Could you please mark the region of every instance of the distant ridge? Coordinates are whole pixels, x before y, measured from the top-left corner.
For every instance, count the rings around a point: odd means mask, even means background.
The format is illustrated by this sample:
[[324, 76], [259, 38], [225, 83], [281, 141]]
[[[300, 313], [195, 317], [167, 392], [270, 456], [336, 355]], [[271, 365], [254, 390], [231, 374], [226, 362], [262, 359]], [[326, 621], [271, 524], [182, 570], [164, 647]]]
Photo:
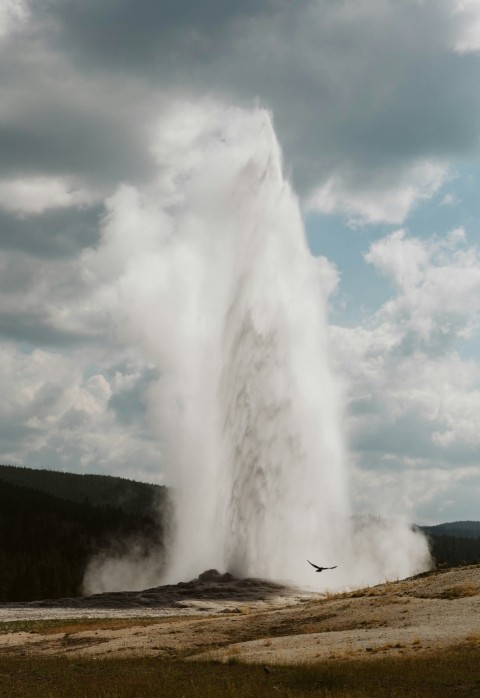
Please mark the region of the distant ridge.
[[0, 486], [2, 481], [15, 485], [43, 492], [64, 500], [81, 504], [86, 503], [102, 507], [108, 506], [120, 509], [128, 513], [139, 514], [144, 514], [151, 511], [153, 507], [161, 509], [167, 498], [167, 487], [144, 483], [114, 476], [90, 474], [78, 474], [52, 470], [30, 468], [8, 465], [0, 465]]
[[39, 490], [0, 480], [0, 602], [22, 601], [80, 595], [86, 566], [91, 556], [116, 544], [118, 551], [132, 539], [142, 542], [144, 549], [162, 549], [163, 539], [162, 527], [152, 516], [128, 512], [112, 506], [97, 506], [87, 502], [80, 503], [67, 500]]
[[164, 527], [168, 509], [166, 488], [110, 476], [77, 474], [4, 465], [0, 465], [0, 602], [20, 601], [81, 595], [82, 582], [89, 559], [100, 551], [110, 550], [120, 555], [128, 551], [130, 541], [135, 541], [136, 548], [146, 554], [153, 549], [161, 556], [164, 549]]
[[480, 521], [456, 521], [454, 522], [442, 523], [437, 525], [423, 526], [419, 527], [425, 532], [432, 535], [445, 535], [466, 538], [480, 538]]
[[437, 525], [416, 527], [427, 535], [432, 555], [438, 567], [452, 567], [480, 563], [480, 521], [457, 521]]
[[[128, 550], [129, 541], [134, 540], [147, 555], [153, 548], [164, 560], [165, 536], [170, 520], [170, 508], [167, 488], [113, 476], [71, 473], [6, 465], [0, 465], [0, 602], [16, 601], [77, 596], [81, 593], [81, 584], [88, 560], [100, 551], [110, 550], [116, 555]], [[430, 526], [415, 527], [427, 534], [433, 557], [439, 567], [480, 563], [480, 521], [458, 521]]]

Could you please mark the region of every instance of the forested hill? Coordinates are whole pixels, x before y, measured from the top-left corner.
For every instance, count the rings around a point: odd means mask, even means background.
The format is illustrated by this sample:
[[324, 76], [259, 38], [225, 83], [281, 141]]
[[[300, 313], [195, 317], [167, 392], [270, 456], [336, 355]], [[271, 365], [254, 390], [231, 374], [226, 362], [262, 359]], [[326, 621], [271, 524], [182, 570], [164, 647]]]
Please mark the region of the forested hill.
[[423, 526], [419, 528], [428, 536], [431, 552], [437, 566], [445, 566], [449, 567], [470, 564], [480, 564], [480, 521], [459, 521], [430, 526]]
[[128, 550], [129, 542], [134, 540], [137, 547], [141, 545], [146, 554], [153, 550], [162, 555], [166, 515], [168, 510], [165, 488], [107, 476], [79, 475], [50, 471], [0, 466], [0, 602], [19, 601], [81, 595], [85, 567], [92, 555], [102, 550], [114, 550], [116, 554]]
[[[110, 476], [77, 474], [0, 465], [0, 602], [18, 601], [79, 595], [86, 566], [91, 556], [101, 550], [114, 550], [115, 555], [127, 550], [132, 539], [147, 554], [153, 550], [158, 555], [163, 556], [164, 533], [169, 511], [167, 488]], [[428, 535], [432, 552], [437, 565], [446, 566], [480, 563], [480, 522], [467, 521], [420, 527]]]
[[466, 538], [480, 538], [480, 521], [455, 521], [457, 522], [444, 523], [436, 525], [422, 526], [421, 529], [428, 534], [436, 536], [445, 535]]
[[118, 508], [128, 513], [135, 513], [142, 514], [149, 513], [153, 507], [162, 509], [167, 497], [167, 487], [154, 485], [111, 476], [69, 473], [51, 470], [26, 468], [7, 465], [0, 465], [0, 483], [5, 482], [43, 492], [64, 500], [81, 504], [86, 503], [102, 507], [106, 506]]

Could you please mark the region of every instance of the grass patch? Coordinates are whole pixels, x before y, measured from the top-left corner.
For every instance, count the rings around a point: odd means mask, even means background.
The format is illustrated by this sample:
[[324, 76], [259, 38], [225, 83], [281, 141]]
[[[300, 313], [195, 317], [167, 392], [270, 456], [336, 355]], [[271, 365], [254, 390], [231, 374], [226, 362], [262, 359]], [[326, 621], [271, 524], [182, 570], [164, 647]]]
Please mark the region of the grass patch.
[[[0, 634], [5, 634], [21, 632], [26, 632], [47, 635], [59, 633], [66, 633], [70, 634], [86, 631], [111, 630], [139, 627], [144, 627], [156, 624], [162, 624], [178, 622], [178, 616], [148, 617], [141, 616], [136, 618], [96, 618], [52, 619], [5, 621], [0, 623]], [[185, 616], [185, 621], [198, 620], [199, 616]]]
[[435, 596], [439, 598], [452, 600], [460, 598], [469, 597], [475, 596], [480, 594], [480, 589], [477, 585], [470, 582], [465, 583], [457, 585], [446, 589], [440, 593]]
[[467, 643], [453, 649], [423, 656], [381, 657], [364, 661], [348, 658], [290, 667], [270, 666], [250, 666], [240, 663], [233, 653], [229, 663], [164, 661], [156, 658], [118, 659], [99, 660], [83, 659], [68, 660], [64, 657], [0, 656], [0, 696], [11, 698], [85, 698], [146, 698], [165, 696], [172, 698], [264, 698], [279, 695], [295, 698], [312, 698], [316, 696], [327, 698], [445, 698], [480, 695], [480, 666], [478, 648]]

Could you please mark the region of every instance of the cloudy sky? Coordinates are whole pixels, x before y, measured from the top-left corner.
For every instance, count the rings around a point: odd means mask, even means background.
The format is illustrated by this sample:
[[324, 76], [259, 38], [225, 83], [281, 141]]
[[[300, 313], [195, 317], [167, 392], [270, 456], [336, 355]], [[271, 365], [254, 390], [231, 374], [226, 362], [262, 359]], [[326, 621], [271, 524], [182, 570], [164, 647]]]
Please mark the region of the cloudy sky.
[[167, 124], [185, 120], [185, 104], [191, 105], [188, 119], [203, 119], [213, 103], [252, 110], [257, 103], [270, 110], [284, 155], [286, 172], [299, 196], [311, 251], [336, 265], [336, 285], [329, 299], [332, 353], [344, 387], [356, 506], [363, 511], [379, 492], [399, 500], [418, 522], [480, 518], [480, 0], [204, 0], [2, 0], [0, 4], [0, 387], [0, 461], [84, 472], [100, 472], [162, 482], [162, 453], [147, 412], [148, 388], [156, 378], [156, 368], [118, 338], [104, 283], [101, 291], [88, 263], [99, 242], [112, 201], [124, 184], [146, 189], [158, 176], [159, 160], [172, 155], [159, 135]]

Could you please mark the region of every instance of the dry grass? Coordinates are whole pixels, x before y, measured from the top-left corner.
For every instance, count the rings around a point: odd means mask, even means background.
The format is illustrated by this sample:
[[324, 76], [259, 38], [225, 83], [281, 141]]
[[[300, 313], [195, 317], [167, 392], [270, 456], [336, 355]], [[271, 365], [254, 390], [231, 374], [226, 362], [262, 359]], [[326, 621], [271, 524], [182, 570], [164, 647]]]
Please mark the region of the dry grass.
[[[388, 654], [398, 658], [402, 653], [416, 657], [440, 647], [461, 642], [478, 651], [479, 644], [475, 637], [478, 630], [477, 606], [480, 575], [466, 568], [429, 576], [414, 582], [410, 580], [333, 596], [309, 599], [300, 604], [296, 597], [290, 605], [241, 604], [235, 609], [228, 601], [217, 604], [217, 613], [155, 617], [127, 617], [58, 619], [0, 623], [0, 644], [6, 652], [40, 655], [54, 653], [72, 656], [121, 657], [137, 655], [162, 657], [167, 661], [200, 655], [229, 661], [262, 661], [309, 662], [319, 653], [317, 660], [328, 656], [330, 651], [342, 661], [347, 663], [359, 655], [367, 660], [376, 662]], [[20, 630], [34, 632], [36, 636], [15, 637], [13, 633]], [[259, 642], [233, 650], [231, 646], [251, 641]]]
[[[156, 624], [164, 624], [177, 622], [178, 618], [174, 616], [167, 616], [163, 617], [113, 618], [83, 618], [68, 620], [62, 619], [42, 620], [8, 621], [0, 623], [0, 634], [6, 634], [20, 632], [27, 632], [44, 635], [50, 635], [63, 633], [68, 634], [78, 633], [86, 631], [115, 630], [137, 627], [144, 627]], [[196, 620], [200, 617], [193, 616], [189, 616], [184, 619], [188, 621]]]
[[436, 593], [436, 598], [448, 599], [452, 600], [466, 597], [470, 597], [475, 596], [480, 594], [480, 588], [475, 584], [468, 582], [445, 589], [437, 594]]
[[407, 646], [401, 643], [398, 642], [394, 643], [384, 643], [383, 645], [379, 645], [375, 647], [367, 647], [366, 650], [368, 653], [375, 654], [385, 652], [394, 649], [403, 649]]
[[241, 664], [233, 650], [228, 663], [187, 663], [175, 661], [162, 661], [155, 657], [124, 660], [68, 660], [63, 657], [48, 658], [28, 657], [0, 657], [0, 696], [7, 698], [86, 698], [152, 698], [156, 696], [199, 698], [270, 698], [276, 694], [290, 698], [408, 698], [464, 698], [480, 695], [480, 668], [478, 649], [469, 642], [450, 650], [426, 655], [369, 658], [362, 660], [347, 648], [338, 657], [327, 662], [318, 661], [309, 665], [264, 667]]

